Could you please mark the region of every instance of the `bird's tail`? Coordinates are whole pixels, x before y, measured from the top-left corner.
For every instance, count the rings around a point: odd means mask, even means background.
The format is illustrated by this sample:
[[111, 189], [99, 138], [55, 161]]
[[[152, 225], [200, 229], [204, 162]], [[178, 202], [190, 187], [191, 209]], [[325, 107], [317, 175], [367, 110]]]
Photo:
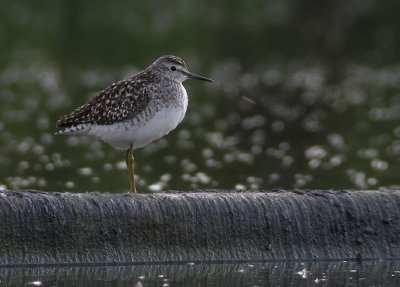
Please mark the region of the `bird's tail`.
[[56, 135], [82, 135], [87, 134], [87, 133], [90, 129], [90, 124], [88, 123], [84, 123], [86, 124], [70, 125], [72, 126], [63, 127], [54, 134]]

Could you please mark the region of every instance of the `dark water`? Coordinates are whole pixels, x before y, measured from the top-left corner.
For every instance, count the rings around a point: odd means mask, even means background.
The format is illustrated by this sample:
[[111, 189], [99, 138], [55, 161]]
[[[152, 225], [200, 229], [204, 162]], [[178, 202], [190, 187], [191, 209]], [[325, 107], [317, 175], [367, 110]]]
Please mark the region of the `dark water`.
[[119, 266], [78, 267], [48, 267], [26, 268], [0, 268], [1, 286], [52, 286], [56, 287], [65, 286], [131, 286], [139, 287], [144, 286], [226, 286], [331, 286], [400, 286], [400, 262], [383, 261], [379, 262], [365, 262], [361, 263], [341, 261], [339, 262], [303, 262], [259, 263], [203, 264], [194, 263], [178, 264]]
[[166, 189], [223, 188], [249, 189], [270, 188], [395, 188], [399, 187], [400, 151], [400, 65], [399, 1], [328, 1], [285, 0], [281, 1], [151, 1], [144, 3], [114, 1], [100, 4], [94, 1], [2, 1], [0, 9], [0, 189], [31, 188], [54, 190], [120, 192], [128, 188], [123, 152], [88, 137], [54, 137], [55, 121], [62, 115], [85, 103], [93, 94], [109, 85], [142, 69], [163, 54], [175, 54], [185, 59], [190, 70], [215, 79], [213, 84], [191, 81], [185, 82], [190, 100], [186, 118], [176, 130], [164, 138], [135, 153], [138, 188], [142, 191]]

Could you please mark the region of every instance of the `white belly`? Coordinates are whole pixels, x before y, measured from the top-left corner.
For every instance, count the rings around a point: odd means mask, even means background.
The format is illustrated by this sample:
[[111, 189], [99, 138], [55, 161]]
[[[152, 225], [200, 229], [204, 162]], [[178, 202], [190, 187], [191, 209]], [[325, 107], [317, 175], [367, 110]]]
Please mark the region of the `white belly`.
[[159, 111], [150, 119], [141, 126], [133, 126], [130, 120], [110, 125], [91, 125], [88, 135], [94, 136], [104, 141], [117, 148], [124, 149], [128, 149], [132, 143], [133, 148], [140, 148], [158, 139], [172, 131], [183, 119], [186, 111], [187, 101], [183, 109], [177, 109], [173, 108]]

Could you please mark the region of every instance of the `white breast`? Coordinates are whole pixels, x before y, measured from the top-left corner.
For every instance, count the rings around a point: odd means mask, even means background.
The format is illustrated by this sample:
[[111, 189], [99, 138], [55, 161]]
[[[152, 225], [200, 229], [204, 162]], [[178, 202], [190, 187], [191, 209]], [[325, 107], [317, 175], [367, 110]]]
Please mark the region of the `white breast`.
[[159, 139], [174, 129], [184, 118], [187, 108], [188, 100], [186, 90], [182, 87], [182, 102], [183, 106], [180, 108], [172, 108], [162, 109], [155, 113], [154, 116], [140, 126], [133, 125], [133, 121], [129, 120], [113, 124], [114, 125], [92, 125], [88, 133], [88, 134], [96, 137], [104, 141], [117, 148], [126, 149], [132, 144], [134, 148], [139, 148], [144, 146], [155, 140]]

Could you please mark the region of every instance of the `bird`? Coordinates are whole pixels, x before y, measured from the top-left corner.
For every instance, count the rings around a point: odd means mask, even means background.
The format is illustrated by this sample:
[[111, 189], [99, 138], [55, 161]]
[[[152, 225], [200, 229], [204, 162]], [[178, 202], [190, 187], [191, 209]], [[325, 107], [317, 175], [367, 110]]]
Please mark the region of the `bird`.
[[188, 106], [188, 95], [182, 83], [187, 79], [195, 79], [209, 82], [213, 82], [213, 80], [190, 72], [182, 59], [172, 55], [166, 55], [159, 58], [144, 70], [124, 80], [116, 82], [94, 95], [89, 102], [77, 108], [70, 113], [59, 118], [56, 124], [56, 135], [89, 135], [105, 142], [118, 149], [126, 150], [125, 156], [130, 186], [129, 192], [136, 193], [134, 177], [134, 163], [133, 150], [141, 148], [166, 135], [177, 127], [184, 117]]

